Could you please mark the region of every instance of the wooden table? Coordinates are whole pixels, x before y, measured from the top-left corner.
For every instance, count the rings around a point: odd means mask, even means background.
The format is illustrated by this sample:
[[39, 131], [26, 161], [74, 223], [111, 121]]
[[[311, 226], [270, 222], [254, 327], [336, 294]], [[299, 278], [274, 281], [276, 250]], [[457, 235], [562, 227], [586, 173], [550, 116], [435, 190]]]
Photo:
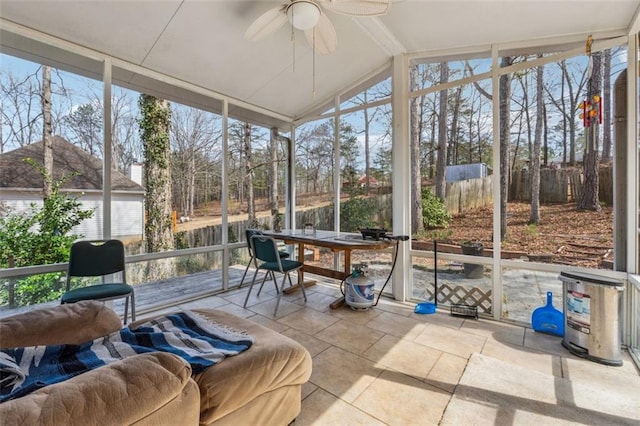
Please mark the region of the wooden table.
[[[298, 261], [302, 262], [303, 266], [299, 273], [298, 285], [287, 289], [287, 292], [295, 290], [302, 284], [306, 286], [315, 284], [315, 282], [304, 282], [304, 272], [332, 278], [342, 280], [351, 275], [351, 252], [354, 250], [381, 250], [394, 246], [393, 241], [387, 240], [364, 240], [361, 234], [318, 230], [314, 232], [299, 230], [284, 230], [280, 232], [268, 231], [263, 231], [263, 234], [273, 237], [274, 239], [283, 241], [287, 244], [294, 244], [298, 246]], [[334, 252], [344, 252], [344, 270], [339, 270], [304, 263], [304, 252], [305, 246], [311, 246], [327, 248]], [[344, 298], [331, 304], [331, 308], [337, 308], [344, 302]]]

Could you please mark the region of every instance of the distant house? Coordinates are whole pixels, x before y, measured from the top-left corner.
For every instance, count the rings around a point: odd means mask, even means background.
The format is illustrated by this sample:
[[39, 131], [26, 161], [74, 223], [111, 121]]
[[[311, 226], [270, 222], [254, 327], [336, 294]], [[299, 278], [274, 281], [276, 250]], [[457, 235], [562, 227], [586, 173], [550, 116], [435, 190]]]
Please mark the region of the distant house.
[[[369, 186], [372, 187], [378, 187], [380, 186], [380, 182], [374, 177], [373, 176], [369, 176], [368, 180], [369, 182]], [[367, 175], [363, 175], [359, 178], [358, 182], [360, 187], [362, 187], [366, 186], [367, 180]]]
[[[103, 216], [102, 195], [103, 167], [102, 160], [95, 157], [61, 137], [55, 136], [53, 143], [53, 178], [57, 179], [75, 172], [79, 174], [68, 179], [62, 186], [63, 192], [82, 196], [79, 200], [85, 209], [95, 208], [94, 216], [74, 228], [74, 232], [81, 234], [87, 239], [102, 239], [102, 224]], [[17, 212], [28, 210], [31, 203], [42, 204], [42, 196], [43, 178], [39, 171], [22, 160], [29, 158], [43, 165], [43, 142], [40, 141], [0, 155], [0, 204]], [[117, 238], [142, 237], [144, 229], [144, 188], [120, 172], [112, 171], [111, 236]]]

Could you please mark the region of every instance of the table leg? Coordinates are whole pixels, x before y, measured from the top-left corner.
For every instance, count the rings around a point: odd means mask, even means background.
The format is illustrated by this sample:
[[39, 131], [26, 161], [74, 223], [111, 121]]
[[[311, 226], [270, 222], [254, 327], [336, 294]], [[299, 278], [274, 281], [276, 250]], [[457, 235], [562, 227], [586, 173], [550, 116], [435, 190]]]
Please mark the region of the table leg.
[[[316, 284], [316, 281], [310, 281], [304, 282], [304, 272], [302, 268], [298, 270], [298, 283], [294, 285], [283, 290], [284, 294], [288, 294], [295, 291], [299, 289], [301, 285], [308, 287]], [[299, 241], [298, 246], [298, 261], [304, 264], [304, 243]]]

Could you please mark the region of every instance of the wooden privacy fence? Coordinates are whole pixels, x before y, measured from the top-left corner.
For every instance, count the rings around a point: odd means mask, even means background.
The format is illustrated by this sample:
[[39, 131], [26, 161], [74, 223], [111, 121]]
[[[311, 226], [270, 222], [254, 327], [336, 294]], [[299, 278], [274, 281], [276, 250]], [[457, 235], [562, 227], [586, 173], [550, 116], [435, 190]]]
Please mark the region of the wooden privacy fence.
[[451, 214], [458, 214], [467, 211], [491, 205], [493, 200], [492, 185], [493, 175], [482, 178], [465, 180], [448, 183], [446, 185], [446, 192], [444, 204], [447, 211]]
[[[583, 174], [581, 169], [541, 169], [540, 182], [540, 203], [563, 203], [576, 202], [581, 198], [583, 191]], [[513, 173], [510, 186], [509, 195], [509, 200], [527, 202], [531, 202], [531, 174], [529, 170], [521, 170]], [[599, 197], [600, 201], [606, 204], [613, 204], [613, 172], [612, 167], [601, 167], [599, 170]]]

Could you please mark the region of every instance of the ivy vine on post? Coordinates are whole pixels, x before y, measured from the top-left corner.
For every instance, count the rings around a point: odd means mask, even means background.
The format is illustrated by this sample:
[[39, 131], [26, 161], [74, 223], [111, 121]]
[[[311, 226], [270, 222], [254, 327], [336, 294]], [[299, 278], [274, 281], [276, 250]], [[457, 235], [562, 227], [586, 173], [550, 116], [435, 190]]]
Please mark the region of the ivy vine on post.
[[174, 242], [171, 217], [172, 207], [169, 128], [171, 114], [168, 102], [149, 95], [142, 94], [139, 99], [140, 117], [138, 121], [141, 140], [144, 148], [145, 166], [144, 180], [146, 191], [145, 203], [146, 207], [145, 235], [147, 252], [153, 252], [170, 250], [174, 248]]

